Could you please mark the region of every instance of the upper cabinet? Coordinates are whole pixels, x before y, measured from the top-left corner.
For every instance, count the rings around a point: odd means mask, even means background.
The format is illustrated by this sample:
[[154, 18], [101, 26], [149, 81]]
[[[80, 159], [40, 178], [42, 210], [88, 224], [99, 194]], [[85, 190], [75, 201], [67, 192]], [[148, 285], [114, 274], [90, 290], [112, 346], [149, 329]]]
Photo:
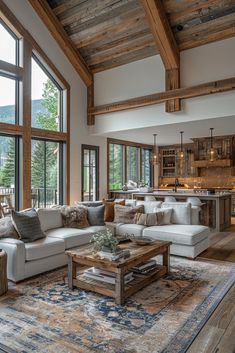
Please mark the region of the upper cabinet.
[[233, 165], [235, 157], [235, 140], [234, 136], [222, 136], [218, 137], [213, 137], [213, 145], [215, 152], [215, 160], [211, 162], [208, 158], [208, 152], [210, 148], [211, 144], [210, 138], [199, 138], [193, 139], [194, 143], [195, 160], [193, 164], [195, 168], [212, 167], [230, 167]]

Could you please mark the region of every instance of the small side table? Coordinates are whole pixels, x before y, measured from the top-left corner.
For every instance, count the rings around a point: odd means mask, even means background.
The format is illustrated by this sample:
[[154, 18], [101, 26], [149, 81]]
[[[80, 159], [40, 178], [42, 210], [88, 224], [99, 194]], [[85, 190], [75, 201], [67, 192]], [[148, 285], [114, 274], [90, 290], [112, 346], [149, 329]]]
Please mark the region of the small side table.
[[1, 250], [0, 253], [0, 295], [2, 295], [6, 293], [8, 289], [7, 271], [7, 253], [3, 250]]

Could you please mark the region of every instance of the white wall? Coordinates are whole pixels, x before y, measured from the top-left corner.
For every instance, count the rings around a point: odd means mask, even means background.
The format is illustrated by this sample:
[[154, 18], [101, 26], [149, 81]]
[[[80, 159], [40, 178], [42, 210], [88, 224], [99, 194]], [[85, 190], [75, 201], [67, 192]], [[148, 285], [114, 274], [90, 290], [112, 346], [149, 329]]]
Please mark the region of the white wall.
[[75, 200], [79, 200], [81, 197], [81, 144], [100, 145], [100, 197], [106, 195], [106, 138], [90, 136], [89, 129], [86, 124], [86, 88], [83, 82], [49, 32], [46, 27], [37, 15], [27, 0], [4, 0], [5, 3], [23, 25], [30, 33], [64, 77], [71, 87], [71, 116], [70, 120], [71, 130], [71, 161], [70, 159], [71, 168], [70, 173], [71, 177], [70, 184], [71, 192], [70, 203], [73, 204]]
[[[169, 124], [215, 118], [234, 115], [235, 109], [234, 101], [235, 97], [234, 91], [220, 94], [214, 94], [210, 96], [199, 97], [182, 101], [182, 111], [175, 113], [166, 113], [164, 104], [155, 105], [137, 109], [109, 114], [97, 117], [95, 129], [93, 131], [94, 134], [99, 134], [125, 130], [133, 128], [141, 128], [159, 125]], [[148, 58], [137, 62], [128, 64], [121, 67], [95, 74], [95, 104], [97, 105], [109, 103], [120, 100], [149, 94], [165, 90], [164, 81], [164, 69], [159, 56]], [[235, 70], [235, 38], [231, 38], [226, 40], [217, 42], [182, 52], [181, 53], [181, 86], [184, 87], [226, 78], [233, 77]]]

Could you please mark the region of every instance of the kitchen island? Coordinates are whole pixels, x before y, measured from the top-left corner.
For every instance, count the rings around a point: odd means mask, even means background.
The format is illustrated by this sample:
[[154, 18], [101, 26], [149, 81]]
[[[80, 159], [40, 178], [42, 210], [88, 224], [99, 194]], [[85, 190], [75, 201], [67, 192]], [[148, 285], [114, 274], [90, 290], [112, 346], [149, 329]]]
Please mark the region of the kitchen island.
[[215, 192], [215, 194], [210, 194], [206, 191], [197, 189], [196, 191], [190, 191], [185, 189], [181, 189], [176, 192], [171, 190], [160, 190], [152, 192], [140, 192], [136, 190], [124, 191], [120, 190], [111, 194], [116, 198], [124, 198], [143, 199], [147, 196], [153, 196], [155, 199], [164, 201], [165, 196], [174, 196], [177, 201], [186, 201], [188, 197], [198, 197], [201, 201], [203, 205], [201, 207], [201, 223], [208, 226], [214, 230], [219, 231], [223, 231], [231, 225], [231, 192]]

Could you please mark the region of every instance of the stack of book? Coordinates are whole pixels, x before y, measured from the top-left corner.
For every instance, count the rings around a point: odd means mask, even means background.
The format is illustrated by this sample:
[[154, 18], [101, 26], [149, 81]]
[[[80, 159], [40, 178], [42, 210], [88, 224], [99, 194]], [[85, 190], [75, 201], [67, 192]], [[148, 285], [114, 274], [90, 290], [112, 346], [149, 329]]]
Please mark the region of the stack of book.
[[[116, 276], [116, 274], [112, 272], [106, 270], [100, 269], [93, 267], [86, 269], [83, 274], [83, 276], [94, 280], [112, 284], [115, 284]], [[125, 274], [124, 279], [125, 285], [134, 279], [133, 274], [133, 272], [127, 272], [129, 273]]]
[[152, 271], [157, 268], [157, 265], [156, 260], [149, 260], [144, 262], [132, 268], [131, 270], [136, 273], [146, 274]]
[[128, 258], [130, 255], [130, 251], [126, 249], [127, 250], [121, 250], [114, 253], [106, 251], [100, 251], [96, 254], [102, 258], [107, 259], [111, 261], [116, 261], [122, 259]]

